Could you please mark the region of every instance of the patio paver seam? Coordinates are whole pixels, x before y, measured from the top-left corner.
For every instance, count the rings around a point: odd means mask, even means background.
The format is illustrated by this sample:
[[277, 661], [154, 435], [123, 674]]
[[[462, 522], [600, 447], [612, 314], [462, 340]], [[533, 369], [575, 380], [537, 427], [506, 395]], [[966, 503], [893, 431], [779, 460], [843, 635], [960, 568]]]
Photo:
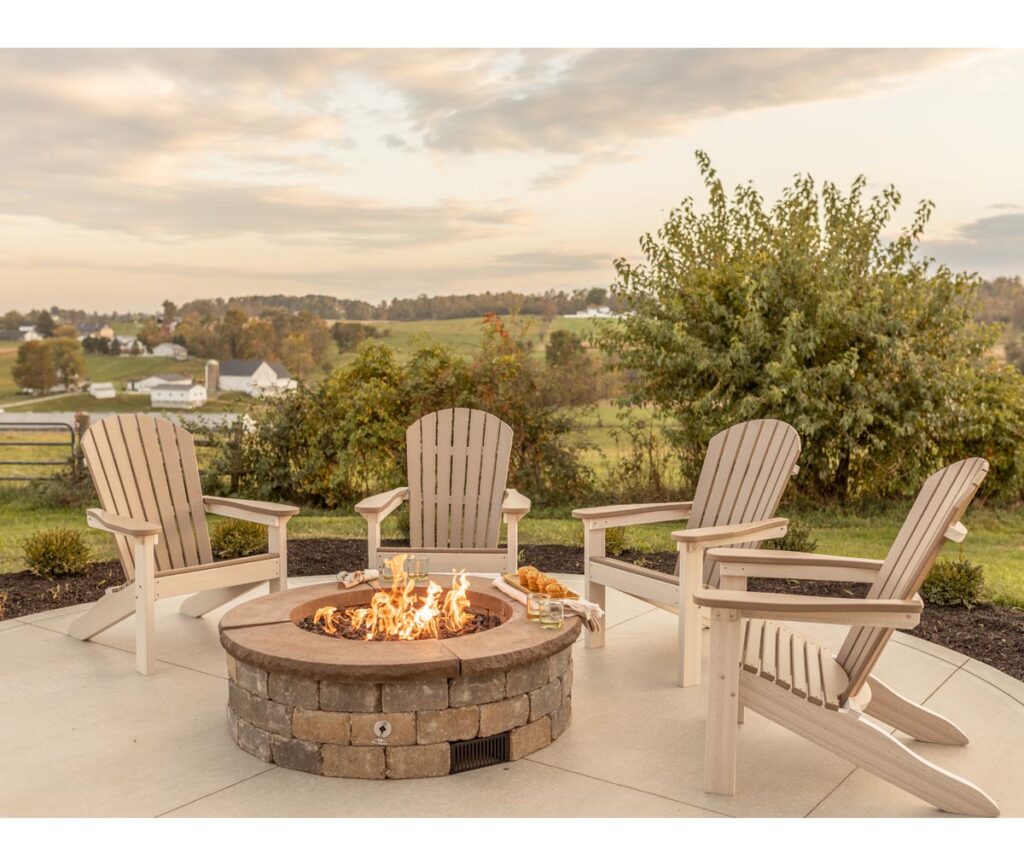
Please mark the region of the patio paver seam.
[[965, 674], [970, 675], [978, 679], [1002, 693], [1017, 704], [1024, 707], [1024, 703], [1020, 699], [993, 682], [983, 677], [974, 671], [962, 668], [972, 659], [969, 659], [960, 667]]
[[276, 766], [269, 766], [249, 776], [243, 778], [196, 798], [179, 804], [155, 815], [152, 817], [159, 818], [164, 817], [182, 809], [228, 790], [238, 785], [249, 781], [279, 768]]
[[[223, 681], [227, 681], [227, 675], [221, 676], [203, 670], [190, 667], [180, 663], [157, 657], [157, 661], [163, 664], [210, 677]], [[128, 650], [93, 639], [85, 642], [94, 644], [96, 646], [120, 652], [134, 657], [134, 650]], [[62, 636], [68, 637], [69, 635], [63, 631], [48, 627], [35, 623], [21, 623], [27, 627], [35, 628]]]
[[546, 762], [534, 757], [526, 757], [521, 761], [539, 764], [545, 767], [611, 785], [620, 788], [666, 800], [674, 803], [688, 806], [723, 817], [737, 817], [734, 815], [719, 811], [715, 809], [665, 794], [625, 784]]

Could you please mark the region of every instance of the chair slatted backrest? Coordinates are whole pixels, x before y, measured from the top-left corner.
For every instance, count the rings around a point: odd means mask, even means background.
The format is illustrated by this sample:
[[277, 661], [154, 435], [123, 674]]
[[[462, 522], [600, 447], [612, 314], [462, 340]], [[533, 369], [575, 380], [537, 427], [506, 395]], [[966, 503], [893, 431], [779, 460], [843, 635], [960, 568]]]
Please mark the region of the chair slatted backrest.
[[407, 429], [407, 461], [411, 546], [462, 549], [497, 547], [500, 524], [500, 511], [506, 487], [513, 433], [512, 428], [495, 416], [478, 410], [454, 408], [427, 414]]
[[[947, 530], [957, 524], [987, 474], [989, 466], [986, 460], [975, 457], [955, 463], [931, 475], [923, 485], [882, 566], [867, 596], [873, 598], [910, 600], [916, 595], [941, 550]], [[866, 681], [892, 632], [893, 628], [853, 626], [835, 659], [849, 675], [849, 684], [840, 701], [857, 693]]]
[[[734, 425], [716, 434], [709, 442], [699, 478], [687, 527], [691, 529], [758, 521], [770, 518], [775, 514], [801, 451], [801, 440], [795, 429], [787, 423], [773, 419], [758, 419]], [[704, 582], [712, 586], [718, 586], [718, 565], [706, 560], [704, 568]], [[759, 543], [750, 542], [735, 547], [757, 547]]]
[[[103, 418], [88, 429], [82, 439], [82, 448], [102, 509], [120, 516], [158, 523], [163, 527], [155, 551], [157, 572], [209, 563], [213, 561], [194, 442], [189, 432], [165, 419], [142, 415], [120, 415]], [[134, 558], [128, 538], [116, 534], [116, 541], [122, 565], [128, 580], [134, 578]]]

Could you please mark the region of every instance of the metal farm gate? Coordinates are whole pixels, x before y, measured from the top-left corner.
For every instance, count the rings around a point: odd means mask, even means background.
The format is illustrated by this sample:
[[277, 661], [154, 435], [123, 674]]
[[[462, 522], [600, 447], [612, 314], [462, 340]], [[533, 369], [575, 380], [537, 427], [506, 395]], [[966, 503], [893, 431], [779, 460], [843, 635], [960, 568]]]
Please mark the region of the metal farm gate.
[[[48, 479], [58, 474], [60, 470], [74, 466], [76, 459], [76, 437], [74, 429], [68, 424], [58, 423], [0, 422], [0, 481], [27, 481]], [[32, 436], [41, 436], [36, 440], [32, 440]]]

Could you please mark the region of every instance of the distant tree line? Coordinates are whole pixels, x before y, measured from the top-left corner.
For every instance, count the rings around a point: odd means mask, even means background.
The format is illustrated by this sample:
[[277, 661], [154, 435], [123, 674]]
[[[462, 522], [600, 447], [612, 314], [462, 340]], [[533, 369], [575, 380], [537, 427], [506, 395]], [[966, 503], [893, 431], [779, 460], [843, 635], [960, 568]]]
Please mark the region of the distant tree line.
[[490, 313], [505, 315], [515, 312], [524, 315], [552, 317], [577, 312], [590, 306], [607, 304], [614, 309], [618, 306], [617, 298], [609, 295], [605, 288], [596, 287], [571, 291], [551, 290], [541, 294], [526, 294], [510, 291], [491, 293], [428, 296], [424, 294], [413, 298], [398, 298], [374, 304], [364, 300], [344, 299], [321, 295], [292, 296], [287, 295], [254, 296], [193, 300], [178, 308], [181, 315], [192, 314], [208, 319], [220, 319], [230, 310], [239, 310], [251, 316], [261, 316], [270, 311], [305, 312], [326, 320], [370, 321], [375, 320], [399, 321], [457, 319], [483, 316]]

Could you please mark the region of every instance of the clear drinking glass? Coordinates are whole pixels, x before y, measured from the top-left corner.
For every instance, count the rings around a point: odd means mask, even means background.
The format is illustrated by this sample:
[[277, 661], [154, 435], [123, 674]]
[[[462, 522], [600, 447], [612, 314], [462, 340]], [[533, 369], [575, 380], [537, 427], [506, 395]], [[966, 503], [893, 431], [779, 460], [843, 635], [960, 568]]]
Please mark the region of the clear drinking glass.
[[404, 569], [408, 576], [417, 582], [426, 580], [429, 573], [429, 556], [413, 555], [408, 558], [405, 562]]
[[538, 621], [540, 617], [540, 606], [543, 601], [550, 599], [550, 594], [541, 592], [532, 592], [528, 594], [526, 606], [527, 610], [526, 615], [528, 620], [533, 621]]
[[539, 621], [542, 628], [553, 630], [561, 628], [564, 623], [564, 602], [560, 599], [553, 599], [549, 598], [546, 600], [541, 600], [539, 608]]

